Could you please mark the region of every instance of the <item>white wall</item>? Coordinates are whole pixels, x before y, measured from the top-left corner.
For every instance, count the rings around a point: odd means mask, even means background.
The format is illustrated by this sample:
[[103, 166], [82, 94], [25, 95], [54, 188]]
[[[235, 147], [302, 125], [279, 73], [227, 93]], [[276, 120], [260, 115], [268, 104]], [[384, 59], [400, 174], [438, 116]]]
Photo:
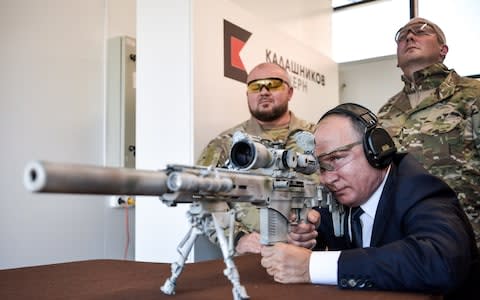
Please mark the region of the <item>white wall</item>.
[[107, 13], [106, 17], [107, 25], [107, 33], [108, 37], [113, 37], [126, 35], [132, 37], [136, 37], [136, 0], [106, 0], [107, 6]]
[[396, 67], [397, 62], [396, 55], [392, 55], [371, 59], [339, 64], [339, 76], [340, 102], [353, 102], [363, 105], [376, 113], [381, 106], [391, 97], [402, 89], [403, 85], [401, 78], [402, 71]]
[[[137, 0], [138, 21], [137, 26], [137, 87], [136, 166], [140, 169], [164, 169], [167, 163], [173, 163], [190, 165], [194, 162], [193, 151], [193, 139], [192, 118], [193, 114], [191, 48], [191, 7], [190, 0], [179, 0], [170, 2], [151, 0]], [[156, 197], [137, 197], [136, 224], [135, 259], [142, 261], [156, 261], [151, 257], [166, 256], [170, 262], [177, 258], [176, 247], [187, 231], [188, 227], [185, 216], [186, 206], [182, 204], [175, 208], [168, 208]]]
[[[96, 258], [123, 258], [125, 243], [124, 211], [108, 208], [106, 197], [94, 196], [31, 194], [24, 189], [22, 182], [24, 165], [31, 159], [40, 159], [102, 165], [104, 161], [105, 85], [105, 41], [108, 34], [108, 7], [128, 6], [134, 8], [134, 1], [84, 0], [80, 1], [46, 0], [40, 1], [9, 0], [0, 2], [0, 30], [2, 34], [0, 89], [0, 134], [2, 138], [0, 162], [1, 167], [0, 188], [2, 192], [0, 216], [0, 268], [8, 268]], [[120, 20], [112, 18], [110, 23], [111, 29], [117, 24], [134, 24], [134, 18]], [[133, 257], [133, 249], [130, 245], [129, 257]], [[125, 33], [132, 35], [134, 30]]]
[[276, 30], [286, 34], [298, 40], [302, 41], [302, 44], [317, 50], [321, 49], [323, 54], [331, 57], [332, 53], [332, 11], [331, 0], [305, 0], [289, 1], [267, 0], [257, 1], [259, 0], [229, 0], [269, 24]]

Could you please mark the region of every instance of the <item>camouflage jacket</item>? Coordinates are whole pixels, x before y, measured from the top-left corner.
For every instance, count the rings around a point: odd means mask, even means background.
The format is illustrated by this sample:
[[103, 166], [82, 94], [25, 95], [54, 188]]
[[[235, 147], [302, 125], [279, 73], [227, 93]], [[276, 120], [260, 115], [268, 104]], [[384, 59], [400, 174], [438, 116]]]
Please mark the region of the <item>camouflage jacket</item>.
[[291, 111], [291, 120], [287, 127], [283, 128], [268, 130], [263, 129], [261, 125], [253, 118], [252, 118], [221, 133], [208, 144], [203, 150], [197, 162], [197, 165], [220, 167], [224, 165], [228, 159], [233, 135], [237, 131], [241, 131], [253, 136], [257, 136], [272, 141], [282, 141], [286, 144], [286, 149], [295, 149], [295, 143], [292, 135], [291, 134], [299, 130], [313, 132], [315, 125], [304, 120], [297, 118]]
[[[388, 131], [395, 141], [400, 152], [410, 152], [433, 174], [442, 178], [455, 190], [477, 232], [477, 240], [479, 240], [480, 204], [480, 81], [459, 76], [454, 70], [450, 70], [443, 64], [437, 63], [415, 73], [413, 82], [402, 76], [405, 85], [402, 91], [391, 98], [379, 111], [378, 115], [380, 125]], [[416, 107], [411, 107], [409, 98], [423, 93], [425, 96]]]
[[[232, 141], [233, 134], [237, 131], [242, 131], [250, 135], [260, 137], [268, 140], [277, 142], [281, 141], [285, 144], [285, 148], [299, 151], [292, 134], [300, 130], [314, 133], [315, 124], [306, 121], [298, 118], [290, 111], [291, 117], [290, 121], [287, 127], [268, 130], [264, 129], [255, 119], [251, 118], [246, 121], [223, 132], [209, 142], [202, 152], [197, 161], [197, 165], [220, 167], [224, 166], [228, 159]], [[233, 232], [237, 236], [239, 232], [248, 233], [255, 231], [259, 232], [259, 216], [258, 209], [254, 206], [248, 203], [235, 203], [234, 205], [237, 210], [236, 221], [236, 227]], [[212, 233], [209, 238], [212, 242], [217, 243], [216, 233]]]

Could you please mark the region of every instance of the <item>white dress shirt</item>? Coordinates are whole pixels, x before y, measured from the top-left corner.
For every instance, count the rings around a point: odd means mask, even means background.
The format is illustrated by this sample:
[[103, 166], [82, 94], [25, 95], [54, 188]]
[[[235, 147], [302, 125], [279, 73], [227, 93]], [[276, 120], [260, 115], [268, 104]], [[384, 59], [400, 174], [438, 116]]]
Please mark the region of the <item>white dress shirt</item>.
[[[315, 251], [311, 253], [309, 264], [309, 270], [311, 282], [315, 284], [324, 284], [337, 285], [338, 261], [341, 251]], [[376, 190], [366, 202], [360, 206], [364, 212], [360, 217], [362, 228], [362, 235], [363, 247], [369, 247], [371, 239], [373, 225], [378, 204], [387, 178], [390, 170], [390, 166], [382, 182]], [[348, 222], [348, 232], [351, 238], [350, 216]]]

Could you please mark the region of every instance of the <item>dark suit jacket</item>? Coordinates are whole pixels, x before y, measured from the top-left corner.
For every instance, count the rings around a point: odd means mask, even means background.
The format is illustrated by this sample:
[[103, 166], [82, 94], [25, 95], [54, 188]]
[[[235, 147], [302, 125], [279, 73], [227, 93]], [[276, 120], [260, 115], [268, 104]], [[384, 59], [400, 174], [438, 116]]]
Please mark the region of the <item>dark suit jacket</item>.
[[456, 299], [468, 299], [465, 295], [477, 291], [475, 298], [479, 297], [480, 275], [479, 254], [475, 244], [472, 228], [465, 215], [454, 192], [443, 181], [431, 175], [409, 154], [396, 154], [378, 205], [372, 231], [371, 247], [351, 249], [347, 230], [344, 238], [336, 238], [333, 234], [332, 216], [324, 209], [319, 209], [322, 216], [319, 232], [318, 244], [320, 249], [343, 250], [338, 260], [338, 284], [342, 288], [395, 290], [440, 293]]

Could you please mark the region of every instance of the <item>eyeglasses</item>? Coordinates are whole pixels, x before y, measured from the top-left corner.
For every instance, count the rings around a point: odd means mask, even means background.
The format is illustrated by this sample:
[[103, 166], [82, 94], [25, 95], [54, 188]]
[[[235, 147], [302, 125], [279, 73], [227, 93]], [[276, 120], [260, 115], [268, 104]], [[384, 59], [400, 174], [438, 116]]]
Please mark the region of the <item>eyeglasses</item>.
[[247, 91], [249, 92], [256, 93], [261, 91], [264, 86], [268, 91], [277, 91], [283, 89], [283, 83], [287, 84], [288, 85], [289, 84], [282, 79], [278, 78], [266, 78], [264, 79], [260, 79], [254, 80], [248, 83], [247, 87]]
[[320, 173], [323, 173], [329, 171], [331, 172], [336, 171], [349, 163], [353, 160], [353, 156], [350, 150], [357, 145], [362, 144], [362, 141], [358, 141], [353, 143], [337, 148], [330, 152], [317, 156], [317, 160], [319, 164], [319, 169]]
[[396, 34], [395, 36], [395, 40], [397, 43], [405, 41], [407, 37], [409, 32], [411, 32], [416, 36], [434, 35], [436, 32], [432, 26], [431, 26], [427, 23], [417, 23], [402, 27]]

